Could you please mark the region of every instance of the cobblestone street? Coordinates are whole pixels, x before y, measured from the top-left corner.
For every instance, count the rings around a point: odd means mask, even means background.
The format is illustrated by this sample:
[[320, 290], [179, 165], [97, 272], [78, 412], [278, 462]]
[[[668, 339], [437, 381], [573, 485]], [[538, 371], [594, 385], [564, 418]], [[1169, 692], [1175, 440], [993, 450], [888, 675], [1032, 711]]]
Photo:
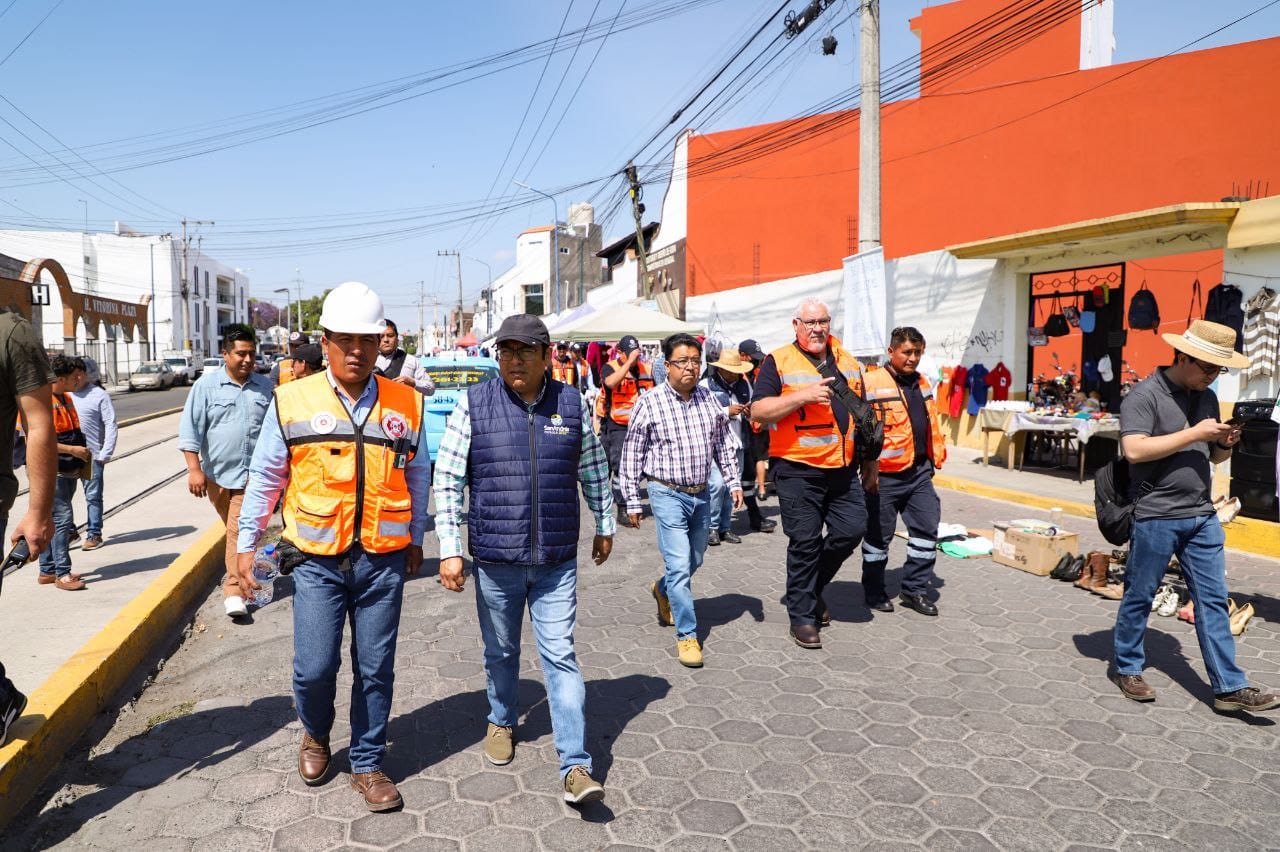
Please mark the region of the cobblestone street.
[[[608, 792], [605, 802], [577, 810], [561, 802], [548, 710], [527, 625], [521, 689], [524, 708], [514, 763], [495, 769], [480, 754], [487, 707], [473, 592], [448, 594], [428, 575], [408, 583], [401, 630], [388, 773], [400, 783], [407, 806], [400, 813], [369, 815], [346, 776], [347, 664], [341, 678], [334, 775], [321, 788], [305, 788], [294, 771], [300, 733], [290, 699], [291, 611], [287, 580], [250, 626], [227, 623], [216, 592], [202, 608], [192, 635], [93, 752], [70, 755], [43, 810], [14, 822], [16, 848], [333, 849], [344, 847], [483, 850], [642, 848], [773, 850], [800, 848], [1059, 849], [1255, 849], [1276, 845], [1280, 832], [1280, 740], [1273, 718], [1215, 715], [1191, 625], [1154, 616], [1148, 638], [1150, 681], [1160, 694], [1152, 706], [1127, 701], [1104, 677], [1116, 604], [1059, 582], [978, 560], [939, 559], [940, 619], [903, 611], [872, 617], [863, 605], [855, 555], [827, 594], [835, 620], [820, 651], [801, 650], [788, 639], [782, 595], [785, 536], [756, 534], [712, 550], [694, 583], [708, 663], [703, 670], [684, 669], [676, 662], [673, 630], [657, 626], [648, 586], [659, 564], [651, 519], [641, 530], [621, 530], [612, 559], [602, 568], [581, 562], [577, 641], [587, 685], [588, 743]], [[1239, 643], [1240, 662], [1258, 686], [1280, 688], [1280, 577], [1277, 563], [1230, 554], [1229, 575], [1236, 600], [1253, 600], [1259, 615]], [[943, 491], [944, 519], [983, 527], [1021, 512], [1016, 506]], [[1102, 546], [1090, 520], [1068, 518], [1087, 548]]]

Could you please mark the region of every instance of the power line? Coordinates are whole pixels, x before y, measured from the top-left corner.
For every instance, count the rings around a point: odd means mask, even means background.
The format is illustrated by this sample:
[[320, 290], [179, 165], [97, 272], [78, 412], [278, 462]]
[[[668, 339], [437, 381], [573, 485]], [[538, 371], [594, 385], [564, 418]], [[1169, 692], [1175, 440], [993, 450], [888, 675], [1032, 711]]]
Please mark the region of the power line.
[[[28, 41], [66, 0], [58, 0], [55, 4], [45, 16], [41, 18], [29, 32], [0, 61], [0, 66], [2, 66]], [[13, 3], [5, 9], [5, 13], [12, 7]]]

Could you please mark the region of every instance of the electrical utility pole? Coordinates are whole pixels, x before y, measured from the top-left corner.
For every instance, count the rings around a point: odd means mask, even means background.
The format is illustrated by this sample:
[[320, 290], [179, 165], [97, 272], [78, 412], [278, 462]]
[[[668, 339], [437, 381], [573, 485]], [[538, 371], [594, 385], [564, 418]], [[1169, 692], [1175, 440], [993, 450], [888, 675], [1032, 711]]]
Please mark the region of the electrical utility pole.
[[297, 291], [296, 307], [297, 318], [296, 327], [298, 331], [305, 333], [302, 320], [302, 279], [300, 273], [300, 269], [295, 268], [295, 279], [294, 283]]
[[881, 247], [881, 167], [880, 40], [880, 0], [864, 0], [861, 6], [860, 48], [861, 60], [861, 103], [859, 125], [859, 184], [858, 249], [860, 253]]
[[643, 188], [638, 179], [637, 169], [633, 163], [629, 163], [624, 170], [630, 186], [629, 193], [631, 201], [636, 232], [638, 271], [638, 296], [648, 299], [651, 295], [647, 272], [647, 252], [644, 240], [642, 217], [646, 207], [642, 204]]
[[424, 320], [425, 298], [424, 288], [425, 282], [421, 280], [417, 282], [419, 287], [418, 312], [418, 332], [417, 355], [422, 356], [424, 353], [424, 343], [425, 339]]
[[192, 342], [190, 338], [190, 321], [189, 298], [190, 292], [188, 268], [188, 259], [190, 239], [187, 232], [188, 225], [198, 226], [215, 224], [212, 220], [188, 220], [184, 217], [181, 221], [182, 229], [182, 281], [180, 291], [182, 297], [183, 313], [182, 322], [183, 344], [183, 351], [192, 351]]
[[462, 257], [459, 251], [453, 250], [442, 250], [437, 252], [438, 256], [451, 256], [455, 257], [457, 264], [458, 288], [458, 309], [457, 332], [454, 339], [455, 341], [463, 335], [462, 327], [464, 306], [463, 301], [463, 285], [461, 261]]

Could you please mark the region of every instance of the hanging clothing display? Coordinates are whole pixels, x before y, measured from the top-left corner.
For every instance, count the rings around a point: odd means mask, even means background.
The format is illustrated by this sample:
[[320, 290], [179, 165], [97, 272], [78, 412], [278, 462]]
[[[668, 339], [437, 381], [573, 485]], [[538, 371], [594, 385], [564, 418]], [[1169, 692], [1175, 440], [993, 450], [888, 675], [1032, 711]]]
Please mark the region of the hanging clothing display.
[[967, 383], [969, 394], [969, 400], [967, 408], [969, 414], [976, 416], [987, 401], [989, 387], [986, 380], [989, 370], [983, 365], [979, 363], [969, 368]]
[[1255, 379], [1277, 375], [1280, 358], [1280, 295], [1275, 290], [1263, 287], [1245, 305], [1243, 326], [1244, 354], [1251, 359], [1251, 365], [1242, 371], [1242, 379], [1246, 384]]
[[939, 372], [935, 390], [938, 411], [942, 414], [950, 415], [950, 404], [952, 376], [954, 371], [954, 367], [942, 367]]
[[951, 382], [948, 413], [951, 418], [959, 418], [964, 408], [964, 403], [968, 372], [964, 366], [958, 365], [953, 369]]
[[1003, 401], [1008, 400], [1012, 376], [1001, 360], [986, 376], [986, 384], [990, 388], [991, 398], [996, 401]]
[[1240, 288], [1231, 284], [1221, 283], [1209, 291], [1204, 311], [1204, 318], [1209, 321], [1225, 325], [1235, 330], [1237, 335], [1235, 348], [1237, 352], [1243, 353], [1244, 340], [1243, 331], [1244, 320], [1243, 295]]

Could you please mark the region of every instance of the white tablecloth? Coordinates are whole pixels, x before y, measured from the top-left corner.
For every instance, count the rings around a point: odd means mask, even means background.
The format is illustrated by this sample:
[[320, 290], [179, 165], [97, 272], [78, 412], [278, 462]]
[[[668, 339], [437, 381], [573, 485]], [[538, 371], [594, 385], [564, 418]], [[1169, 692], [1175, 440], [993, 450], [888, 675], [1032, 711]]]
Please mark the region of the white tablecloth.
[[1120, 427], [1118, 418], [1089, 419], [1024, 412], [1013, 412], [1004, 427], [1005, 434], [1012, 436], [1021, 431], [1062, 431], [1075, 430], [1079, 441], [1084, 444], [1096, 436], [1118, 440], [1120, 436]]

